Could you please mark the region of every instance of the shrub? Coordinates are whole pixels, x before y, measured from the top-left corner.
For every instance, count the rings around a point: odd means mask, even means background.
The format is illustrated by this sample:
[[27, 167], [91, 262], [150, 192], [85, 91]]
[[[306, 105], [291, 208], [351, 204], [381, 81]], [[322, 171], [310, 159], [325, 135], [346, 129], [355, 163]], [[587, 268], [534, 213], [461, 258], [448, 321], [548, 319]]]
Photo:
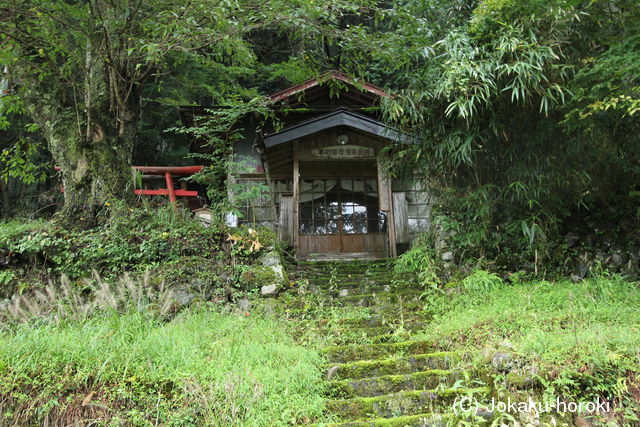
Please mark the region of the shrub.
[[421, 235], [416, 238], [409, 250], [397, 258], [393, 268], [396, 273], [417, 273], [420, 283], [425, 287], [434, 287], [438, 285], [440, 281], [439, 276], [439, 266], [435, 255], [435, 251], [429, 243], [429, 237], [425, 235]]
[[129, 209], [126, 213], [115, 215], [108, 221], [100, 226], [89, 230], [69, 230], [51, 223], [36, 222], [25, 224], [14, 222], [0, 224], [0, 252], [6, 259], [6, 264], [41, 269], [46, 268], [49, 273], [68, 275], [72, 279], [85, 276], [93, 269], [107, 275], [117, 274], [124, 270], [132, 270], [143, 271], [150, 267], [188, 255], [197, 255], [205, 257], [212, 257], [220, 254], [223, 237], [222, 231], [213, 227], [206, 227], [191, 218], [189, 213], [168, 208], [158, 209]]
[[485, 271], [486, 270], [476, 270], [460, 282], [460, 286], [467, 291], [476, 292], [489, 292], [503, 285], [502, 279], [497, 274]]

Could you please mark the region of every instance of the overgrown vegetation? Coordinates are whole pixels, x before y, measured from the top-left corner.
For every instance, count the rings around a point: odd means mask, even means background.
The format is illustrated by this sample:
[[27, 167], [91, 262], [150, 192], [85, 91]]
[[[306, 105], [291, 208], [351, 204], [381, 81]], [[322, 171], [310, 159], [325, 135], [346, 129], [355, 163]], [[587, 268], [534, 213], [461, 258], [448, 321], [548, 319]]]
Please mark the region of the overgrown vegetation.
[[[388, 148], [390, 171], [399, 178], [408, 171], [422, 179], [438, 201], [435, 211], [461, 238], [452, 242], [454, 253], [488, 259], [502, 266], [538, 271], [549, 266], [578, 268], [574, 261], [567, 265], [563, 245], [568, 234], [579, 234], [581, 246], [571, 257], [588, 253], [590, 263], [598, 252], [635, 251], [638, 225], [638, 126], [640, 17], [634, 0], [591, 1], [555, 0], [550, 2], [489, 0], [475, 2], [403, 0], [394, 4], [365, 0], [297, 2], [268, 1], [268, 6], [256, 9], [250, 1], [210, 8], [201, 3], [139, 5], [93, 1], [86, 5], [54, 6], [39, 1], [24, 0], [5, 8], [8, 18], [0, 21], [6, 38], [0, 62], [8, 67], [0, 111], [0, 122], [14, 146], [3, 148], [2, 175], [23, 176], [27, 182], [43, 172], [32, 164], [45, 139], [62, 172], [68, 214], [81, 224], [91, 223], [113, 199], [131, 199], [128, 184], [132, 152], [145, 153], [136, 160], [178, 158], [187, 151], [184, 135], [164, 131], [176, 127], [176, 105], [219, 105], [215, 119], [192, 136], [210, 143], [190, 148], [211, 168], [199, 178], [208, 184], [213, 203], [224, 201], [227, 193], [222, 182], [229, 168], [229, 147], [238, 134], [231, 122], [250, 111], [269, 116], [263, 96], [334, 68], [379, 85], [398, 96], [382, 102], [383, 119], [416, 137], [417, 144], [395, 144]], [[123, 150], [120, 158], [101, 148], [115, 143]], [[116, 43], [118, 32], [127, 33], [126, 43]], [[88, 214], [71, 216], [70, 205]], [[85, 194], [91, 209], [73, 194]], [[51, 106], [44, 114], [34, 107]], [[86, 178], [77, 183], [73, 171]], [[331, 92], [340, 97], [339, 83]], [[55, 114], [60, 120], [41, 120]]]
[[272, 232], [244, 228], [229, 230], [217, 220], [206, 226], [174, 206], [129, 209], [123, 205], [119, 214], [106, 216], [103, 225], [86, 230], [68, 230], [51, 221], [10, 221], [0, 227], [0, 251], [3, 268], [0, 275], [3, 297], [0, 301], [0, 424], [68, 424], [80, 419], [106, 423], [145, 425], [167, 424], [258, 425], [306, 422], [320, 416], [323, 403], [319, 372], [322, 359], [314, 349], [296, 345], [287, 325], [260, 310], [232, 310], [229, 301], [255, 294], [266, 279], [255, 274], [269, 268], [258, 262], [261, 255], [280, 256], [280, 249]]
[[[429, 320], [428, 327], [413, 338], [431, 341], [442, 350], [462, 352], [475, 355], [471, 368], [487, 372], [499, 395], [508, 396], [515, 391], [524, 389], [542, 399], [553, 400], [557, 397], [577, 401], [591, 401], [596, 398], [605, 399], [613, 405], [616, 419], [629, 425], [637, 422], [640, 412], [637, 402], [640, 359], [640, 310], [640, 283], [627, 277], [595, 267], [583, 281], [558, 277], [546, 281], [524, 271], [508, 272], [482, 260], [467, 263], [461, 267], [442, 261], [428, 239], [418, 240], [414, 247], [400, 257], [395, 267], [398, 273], [415, 272], [421, 278], [425, 315]], [[497, 353], [508, 362], [494, 360]], [[495, 271], [488, 271], [480, 267], [493, 267]]]
[[497, 350], [508, 356], [509, 368], [492, 374], [496, 385], [506, 390], [525, 388], [545, 399], [554, 400], [557, 396], [578, 401], [591, 401], [596, 398], [604, 399], [614, 404], [616, 417], [626, 423], [638, 421], [639, 408], [636, 400], [640, 362], [638, 358], [640, 318], [637, 307], [640, 300], [638, 283], [627, 281], [618, 276], [600, 275], [576, 284], [569, 281], [554, 282], [529, 280], [514, 276], [510, 283], [482, 270], [478, 270], [460, 282], [453, 292], [430, 300], [426, 309], [434, 317], [429, 327], [418, 337], [433, 341], [444, 350], [468, 351], [476, 355], [476, 369], [483, 369]]
[[[102, 308], [107, 312], [84, 319], [56, 322], [42, 321], [25, 323], [0, 333], [0, 410], [3, 424], [68, 424], [80, 419], [110, 424], [157, 425], [205, 424], [210, 425], [254, 425], [287, 424], [308, 421], [321, 414], [323, 404], [319, 368], [322, 359], [314, 350], [296, 345], [284, 324], [270, 317], [232, 312], [206, 305], [184, 311], [168, 322], [150, 310], [139, 310], [134, 301], [124, 310], [116, 311], [109, 305]], [[85, 310], [66, 307], [70, 310]]]
[[[389, 149], [393, 172], [417, 172], [439, 199], [434, 211], [459, 237], [452, 239], [452, 250], [461, 256], [485, 258], [507, 268], [535, 271], [566, 266], [563, 237], [572, 232], [580, 236], [581, 250], [593, 256], [603, 250], [633, 251], [637, 241], [638, 219], [638, 148], [638, 55], [638, 7], [631, 1], [590, 2], [558, 1], [489, 1], [462, 6], [457, 2], [428, 3], [407, 1], [408, 14], [423, 19], [423, 32], [409, 27], [412, 18], [399, 14], [390, 18], [405, 37], [407, 61], [383, 60], [406, 89], [385, 105], [387, 119], [420, 137], [420, 143], [408, 147], [400, 144]], [[598, 237], [584, 242], [586, 236]]]
[[21, 292], [34, 286], [42, 288], [50, 281], [57, 281], [62, 274], [72, 280], [90, 277], [93, 269], [105, 278], [114, 278], [126, 271], [140, 275], [148, 270], [154, 270], [156, 284], [164, 280], [169, 284], [189, 285], [192, 281], [191, 273], [198, 272], [199, 286], [211, 289], [220, 289], [225, 285], [237, 285], [245, 264], [250, 264], [261, 252], [261, 248], [279, 248], [273, 233], [263, 230], [252, 235], [245, 229], [236, 230], [231, 237], [219, 220], [207, 227], [192, 218], [188, 212], [168, 206], [161, 207], [131, 208], [121, 206], [118, 214], [107, 217], [102, 225], [88, 230], [69, 229], [52, 222], [15, 220], [3, 223], [0, 227], [0, 262], [4, 267], [0, 277], [0, 295], [7, 297], [17, 290]]

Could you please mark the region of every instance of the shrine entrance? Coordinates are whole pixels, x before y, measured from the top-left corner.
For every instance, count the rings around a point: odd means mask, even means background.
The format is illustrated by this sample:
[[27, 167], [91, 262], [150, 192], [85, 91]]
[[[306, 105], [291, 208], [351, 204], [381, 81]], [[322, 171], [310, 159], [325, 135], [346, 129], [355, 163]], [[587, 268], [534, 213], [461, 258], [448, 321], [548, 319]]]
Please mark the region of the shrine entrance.
[[[387, 256], [387, 213], [381, 210], [378, 189], [378, 180], [375, 174], [376, 166], [373, 162], [368, 166], [369, 175], [321, 177], [307, 177], [302, 168], [299, 186], [298, 229], [298, 256], [305, 258], [342, 258], [346, 257], [363, 258], [383, 258]], [[337, 165], [329, 170], [345, 170], [344, 166]]]

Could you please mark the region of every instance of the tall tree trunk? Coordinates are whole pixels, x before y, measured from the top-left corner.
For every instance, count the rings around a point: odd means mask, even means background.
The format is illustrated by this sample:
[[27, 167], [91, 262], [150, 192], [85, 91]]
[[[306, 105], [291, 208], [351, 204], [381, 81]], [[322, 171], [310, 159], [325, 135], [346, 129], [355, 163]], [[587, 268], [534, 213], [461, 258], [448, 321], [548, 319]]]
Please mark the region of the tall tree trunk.
[[8, 186], [8, 182], [4, 182], [6, 181], [0, 177], [0, 193], [2, 196], [1, 200], [2, 200], [2, 216], [8, 217], [10, 210], [9, 191]]
[[28, 91], [31, 96], [26, 102], [30, 107], [32, 118], [45, 136], [56, 166], [60, 168], [64, 193], [64, 204], [59, 213], [66, 222], [89, 226], [93, 225], [100, 214], [106, 211], [106, 204], [121, 200], [128, 202], [133, 201], [131, 165], [133, 151], [138, 132], [140, 111], [139, 92], [131, 93], [121, 102], [114, 102], [108, 73], [103, 71], [103, 64], [98, 61], [90, 64], [92, 58], [88, 56], [84, 79], [84, 87], [78, 86], [82, 94], [71, 91], [64, 91], [49, 95], [45, 89], [37, 84]]
[[90, 129], [89, 138], [83, 132], [79, 132], [79, 128], [75, 119], [69, 112], [64, 113], [51, 111], [47, 114], [40, 114], [36, 119], [47, 141], [55, 163], [60, 169], [64, 191], [64, 204], [59, 214], [68, 222], [89, 226], [93, 225], [100, 214], [106, 210], [106, 204], [119, 200], [127, 202], [132, 200], [131, 160], [137, 131], [139, 112], [136, 106], [132, 104], [131, 108], [124, 108], [118, 115], [118, 120], [114, 120], [114, 116], [106, 114], [95, 117]]

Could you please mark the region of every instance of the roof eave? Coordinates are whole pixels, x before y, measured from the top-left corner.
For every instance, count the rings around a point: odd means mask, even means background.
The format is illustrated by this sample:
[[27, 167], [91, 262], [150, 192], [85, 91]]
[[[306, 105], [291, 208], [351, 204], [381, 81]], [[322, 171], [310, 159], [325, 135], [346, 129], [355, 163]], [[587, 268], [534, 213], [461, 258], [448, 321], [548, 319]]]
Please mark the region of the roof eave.
[[266, 148], [270, 148], [291, 141], [309, 136], [325, 130], [337, 127], [346, 127], [354, 129], [392, 141], [399, 141], [405, 143], [412, 143], [414, 139], [382, 123], [365, 116], [347, 111], [341, 110], [336, 112], [331, 113], [308, 120], [282, 130], [264, 136], [263, 141]]

